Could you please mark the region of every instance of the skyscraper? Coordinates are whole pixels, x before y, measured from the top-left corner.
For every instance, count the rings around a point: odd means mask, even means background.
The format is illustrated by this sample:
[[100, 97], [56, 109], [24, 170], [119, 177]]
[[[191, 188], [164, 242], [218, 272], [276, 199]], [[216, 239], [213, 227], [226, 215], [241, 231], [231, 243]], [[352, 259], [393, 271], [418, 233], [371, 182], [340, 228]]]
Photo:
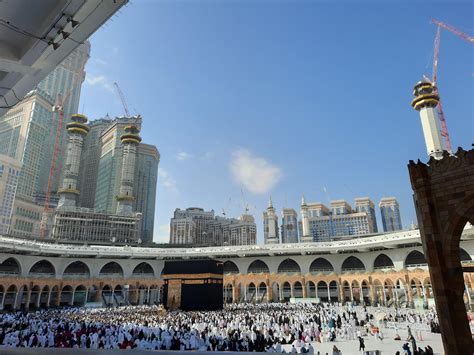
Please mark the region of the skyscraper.
[[125, 127], [132, 124], [136, 125], [140, 129], [142, 121], [140, 116], [135, 117], [118, 117], [111, 122], [102, 132], [100, 136], [100, 152], [98, 169], [96, 187], [94, 207], [97, 210], [106, 211], [110, 213], [115, 213], [117, 209], [117, 201], [115, 196], [119, 194], [123, 155], [120, 137], [125, 133]]
[[284, 208], [282, 211], [282, 218], [281, 235], [282, 243], [298, 243], [298, 228], [297, 213], [294, 209], [288, 208]]
[[53, 104], [53, 98], [40, 89], [31, 92], [21, 101], [0, 118], [0, 154], [6, 155], [16, 160], [21, 161], [22, 167], [18, 182], [17, 193], [17, 197], [33, 202], [36, 193], [46, 189], [51, 164], [52, 152], [52, 143], [53, 135], [50, 128], [54, 125], [51, 109]]
[[92, 208], [94, 207], [98, 172], [99, 168], [100, 155], [102, 147], [100, 137], [103, 131], [111, 124], [112, 120], [110, 119], [100, 119], [89, 122], [90, 131], [86, 137], [85, 136], [83, 151], [81, 159], [81, 166], [78, 185], [81, 192], [79, 196], [79, 206], [83, 207]]
[[276, 213], [272, 203], [272, 199], [270, 198], [267, 209], [263, 212], [264, 232], [264, 244], [275, 244], [280, 243], [279, 235], [278, 222], [278, 217]]
[[376, 220], [375, 207], [374, 203], [370, 199], [369, 197], [362, 197], [360, 198], [356, 198], [355, 201], [355, 206], [356, 212], [365, 212], [369, 214], [371, 218], [370, 217], [370, 222], [372, 225], [371, 230], [372, 228], [373, 233], [377, 233], [378, 229]]
[[154, 217], [155, 211], [156, 191], [158, 167], [160, 159], [160, 154], [155, 146], [142, 143], [138, 147], [136, 167], [135, 168], [134, 190], [135, 202], [135, 211], [142, 213], [142, 239], [143, 243], [153, 242]]
[[[65, 99], [64, 106], [64, 118], [63, 127], [70, 122], [71, 115], [79, 112], [79, 104], [82, 84], [85, 78], [85, 72], [84, 70], [86, 63], [90, 56], [90, 42], [88, 41], [80, 45], [64, 60], [44, 79], [37, 86], [53, 98], [53, 104], [60, 94]], [[59, 148], [56, 166], [56, 172], [53, 179], [52, 190], [54, 193], [58, 189], [62, 176], [62, 162], [64, 161], [67, 144], [66, 130], [62, 129], [61, 132]], [[55, 125], [49, 127], [49, 130], [56, 132], [58, 114], [55, 114]], [[46, 188], [44, 190], [39, 193], [46, 193]], [[55, 139], [54, 133], [51, 139]], [[52, 150], [53, 143], [50, 149]]]
[[6, 234], [9, 230], [11, 217], [13, 209], [13, 206], [21, 165], [19, 161], [5, 155], [0, 155], [0, 234]]
[[388, 232], [400, 230], [402, 229], [402, 225], [399, 207], [398, 201], [393, 197], [386, 197], [382, 198], [379, 205], [381, 213], [383, 228], [384, 232]]

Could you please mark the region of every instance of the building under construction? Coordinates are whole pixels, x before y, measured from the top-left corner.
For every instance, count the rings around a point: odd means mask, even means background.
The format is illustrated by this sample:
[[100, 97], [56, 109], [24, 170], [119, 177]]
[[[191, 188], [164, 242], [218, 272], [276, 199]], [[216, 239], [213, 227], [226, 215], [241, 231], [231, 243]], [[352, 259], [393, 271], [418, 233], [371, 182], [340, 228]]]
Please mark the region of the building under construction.
[[125, 132], [121, 136], [123, 155], [123, 162], [121, 172], [119, 192], [117, 196], [117, 208], [116, 213], [109, 213], [88, 208], [77, 207], [77, 201], [80, 194], [78, 187], [78, 177], [84, 139], [90, 130], [85, 115], [72, 115], [71, 122], [66, 125], [68, 136], [68, 146], [62, 185], [58, 192], [60, 196], [57, 209], [55, 211], [52, 232], [52, 238], [61, 240], [94, 241], [117, 243], [141, 243], [141, 223], [142, 215], [133, 211], [133, 202], [135, 198], [133, 194], [133, 183], [137, 148], [141, 141], [138, 126], [130, 125], [125, 128]]

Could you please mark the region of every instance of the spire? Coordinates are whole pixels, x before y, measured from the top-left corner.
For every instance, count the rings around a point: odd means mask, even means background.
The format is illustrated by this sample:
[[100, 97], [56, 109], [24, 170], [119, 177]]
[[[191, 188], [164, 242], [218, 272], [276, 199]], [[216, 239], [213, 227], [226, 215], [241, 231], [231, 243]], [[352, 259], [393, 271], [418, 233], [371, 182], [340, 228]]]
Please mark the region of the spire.
[[306, 204], [304, 195], [302, 195], [301, 202], [301, 206], [305, 206]]
[[273, 208], [272, 200], [271, 195], [268, 203], [268, 208]]

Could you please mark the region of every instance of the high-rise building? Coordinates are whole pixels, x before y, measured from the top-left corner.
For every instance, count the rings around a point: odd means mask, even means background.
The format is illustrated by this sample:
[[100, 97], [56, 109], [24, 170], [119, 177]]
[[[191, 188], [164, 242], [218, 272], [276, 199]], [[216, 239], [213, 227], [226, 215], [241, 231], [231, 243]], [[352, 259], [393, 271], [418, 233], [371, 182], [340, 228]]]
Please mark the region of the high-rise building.
[[375, 233], [374, 229], [376, 225], [375, 214], [370, 211], [369, 207], [367, 212], [363, 209], [370, 205], [370, 200], [364, 198], [355, 200], [359, 202], [359, 208], [354, 211], [350, 205], [344, 200], [339, 200], [331, 201], [330, 209], [321, 203], [307, 203], [302, 204], [302, 229], [307, 231], [307, 236], [303, 241], [321, 241], [330, 239], [336, 237], [345, 237]]
[[375, 234], [379, 231], [378, 230], [376, 219], [375, 206], [373, 202], [367, 197], [363, 197], [359, 198], [355, 198], [355, 208], [356, 212], [365, 212], [369, 214], [371, 218], [372, 226], [371, 228]]
[[398, 201], [393, 197], [387, 197], [381, 199], [379, 206], [380, 208], [383, 227], [384, 232], [390, 232], [400, 230], [402, 229], [402, 225], [399, 207]]
[[153, 241], [154, 219], [155, 211], [156, 191], [158, 167], [160, 159], [160, 154], [155, 146], [142, 143], [138, 146], [137, 159], [135, 170], [134, 189], [134, 196], [136, 196], [135, 205], [135, 211], [142, 213], [142, 239], [143, 243], [149, 243]]
[[284, 208], [282, 211], [282, 218], [281, 235], [282, 243], [298, 243], [298, 226], [297, 213], [294, 209], [290, 208]]
[[276, 244], [280, 242], [279, 236], [278, 221], [278, 217], [276, 213], [272, 203], [272, 199], [270, 198], [267, 209], [263, 212], [264, 232], [264, 244]]
[[122, 146], [120, 138], [125, 132], [125, 128], [132, 124], [136, 125], [140, 130], [142, 121], [140, 116], [134, 117], [118, 117], [112, 121], [110, 125], [103, 131], [100, 137], [100, 144], [101, 148], [100, 153], [96, 186], [94, 209], [104, 211], [111, 213], [115, 213], [117, 209], [117, 204], [116, 195], [119, 194], [122, 165], [123, 157]]
[[205, 211], [201, 208], [192, 207], [185, 210], [176, 209], [173, 217], [170, 222], [170, 244], [175, 244], [201, 246], [247, 245], [252, 245], [256, 244], [256, 226], [253, 216], [246, 214], [242, 215], [239, 219], [231, 218], [226, 218], [214, 215], [214, 210], [209, 211]]
[[7, 234], [9, 230], [11, 218], [17, 186], [21, 166], [21, 162], [5, 155], [0, 155], [0, 233]]
[[14, 202], [10, 226], [9, 234], [17, 236], [28, 237], [38, 237], [39, 235], [43, 210], [43, 206], [40, 206], [33, 202], [20, 197], [16, 197]]
[[204, 239], [207, 232], [207, 226], [208, 222], [214, 219], [214, 210], [208, 211], [204, 211], [204, 209], [196, 207], [192, 207], [185, 210], [177, 209], [174, 211], [174, 215], [170, 222], [170, 244], [187, 244], [202, 245]]
[[22, 167], [18, 182], [17, 193], [17, 197], [34, 202], [35, 194], [41, 191], [45, 191], [47, 187], [48, 179], [52, 156], [53, 135], [51, 129], [54, 125], [51, 109], [53, 104], [53, 98], [40, 89], [31, 92], [21, 101], [3, 115], [0, 119], [0, 154], [8, 156], [16, 160], [21, 161]]
[[102, 147], [100, 137], [103, 131], [111, 124], [112, 120], [106, 118], [92, 121], [88, 124], [90, 129], [88, 135], [85, 137], [83, 151], [81, 158], [81, 165], [78, 185], [81, 192], [79, 196], [79, 206], [89, 208], [94, 208], [97, 180], [101, 149]]
[[212, 220], [208, 222], [206, 229], [205, 237], [203, 241], [203, 245], [214, 246], [249, 245], [256, 245], [256, 227], [254, 217], [245, 213], [239, 219], [233, 218], [228, 218], [217, 216]]
[[52, 234], [53, 239], [68, 240], [93, 241], [131, 243], [141, 243], [141, 213], [134, 213], [133, 208], [134, 200], [133, 191], [135, 171], [136, 151], [141, 140], [138, 127], [131, 125], [125, 127], [124, 132], [120, 137], [123, 153], [123, 162], [120, 174], [120, 187], [117, 197], [117, 213], [107, 213], [77, 206], [77, 196], [81, 193], [78, 189], [78, 180], [83, 144], [84, 138], [89, 130], [86, 117], [75, 113], [66, 127], [68, 138], [68, 144], [65, 167], [61, 187], [58, 191], [60, 197], [57, 209], [54, 214]]
[[[82, 84], [85, 78], [85, 72], [84, 70], [86, 63], [90, 56], [90, 42], [88, 41], [80, 45], [67, 57], [44, 79], [37, 86], [49, 95], [55, 103], [59, 94], [65, 99], [64, 104], [64, 118], [63, 127], [70, 122], [71, 115], [79, 112], [79, 104]], [[56, 172], [53, 178], [51, 191], [56, 192], [59, 186], [62, 176], [63, 166], [62, 164], [65, 159], [67, 144], [66, 130], [62, 129], [60, 138], [59, 149], [56, 164]], [[49, 128], [51, 131], [56, 132], [58, 114], [54, 114], [55, 118], [55, 125]], [[50, 149], [54, 146], [54, 141]], [[38, 192], [46, 192], [46, 190]], [[55, 134], [52, 138], [55, 139]]]
[[[84, 145], [78, 186], [81, 193], [79, 197], [79, 206], [91, 208], [109, 213], [115, 213], [117, 206], [116, 196], [120, 193], [121, 170], [123, 165], [124, 152], [120, 138], [128, 126], [135, 125], [140, 129], [142, 121], [140, 116], [133, 117], [118, 117], [114, 119], [104, 118], [93, 121], [89, 124], [90, 131], [84, 141]], [[132, 194], [134, 198], [132, 202], [134, 211], [142, 213], [141, 236], [143, 243], [152, 242], [153, 237], [157, 175], [160, 154], [155, 146], [141, 143], [137, 146], [135, 158], [133, 186]]]

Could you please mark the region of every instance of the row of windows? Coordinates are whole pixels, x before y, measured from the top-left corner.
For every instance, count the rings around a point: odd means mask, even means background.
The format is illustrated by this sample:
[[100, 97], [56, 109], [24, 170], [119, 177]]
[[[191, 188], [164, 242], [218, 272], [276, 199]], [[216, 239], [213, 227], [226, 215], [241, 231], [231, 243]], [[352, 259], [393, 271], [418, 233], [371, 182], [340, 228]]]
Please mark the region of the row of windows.
[[18, 219], [17, 220], [16, 218], [14, 227], [17, 231], [18, 230], [31, 233], [33, 232], [33, 223]]
[[17, 206], [16, 213], [19, 216], [37, 220], [40, 220], [41, 216], [41, 213], [39, 212], [34, 212]]

